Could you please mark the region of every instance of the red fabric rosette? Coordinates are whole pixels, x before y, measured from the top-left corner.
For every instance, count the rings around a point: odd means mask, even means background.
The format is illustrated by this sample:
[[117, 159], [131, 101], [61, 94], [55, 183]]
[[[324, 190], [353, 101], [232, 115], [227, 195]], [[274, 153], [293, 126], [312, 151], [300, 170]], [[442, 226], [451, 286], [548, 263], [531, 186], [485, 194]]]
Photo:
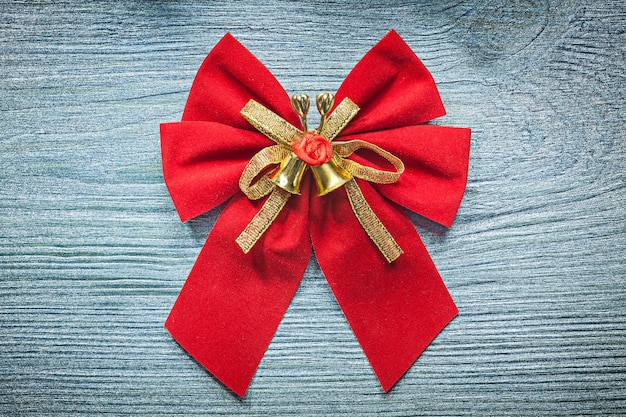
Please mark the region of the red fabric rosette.
[[[294, 195], [249, 253], [245, 255], [235, 240], [261, 208], [264, 200], [250, 201], [239, 189], [238, 180], [247, 163], [260, 149], [274, 144], [241, 116], [240, 111], [252, 98], [300, 129], [302, 125], [285, 91], [266, 67], [229, 33], [208, 54], [193, 83], [181, 122], [161, 124], [161, 137], [164, 179], [182, 221], [189, 220], [231, 199], [210, 233], [166, 321], [166, 327], [182, 347], [236, 394], [243, 396], [301, 280], [313, 248], [321, 268], [343, 312], [385, 391], [391, 388], [458, 311], [439, 274], [403, 207], [449, 228], [464, 194], [467, 176], [471, 130], [423, 124], [446, 113], [431, 74], [395, 31], [390, 32], [364, 56], [343, 82], [336, 95], [335, 104], [348, 97], [361, 108], [336, 140], [364, 140], [396, 155], [405, 164], [405, 171], [394, 184], [377, 184], [356, 180], [371, 208], [405, 253], [390, 264], [369, 238], [353, 212], [343, 187], [319, 197], [307, 172], [299, 195]], [[349, 158], [367, 164], [365, 157], [354, 155]]]

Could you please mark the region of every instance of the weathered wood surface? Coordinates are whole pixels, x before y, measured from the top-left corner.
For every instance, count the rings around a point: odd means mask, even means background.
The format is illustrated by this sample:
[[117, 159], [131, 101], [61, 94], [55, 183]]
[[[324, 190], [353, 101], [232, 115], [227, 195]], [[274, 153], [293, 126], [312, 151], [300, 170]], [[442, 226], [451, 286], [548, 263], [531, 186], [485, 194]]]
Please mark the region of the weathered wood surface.
[[[494, 1], [486, 2], [287, 2], [78, 2], [1, 2], [0, 9], [0, 414], [20, 416], [74, 415], [531, 415], [626, 414], [625, 160], [626, 6], [623, 1]], [[453, 228], [447, 232], [415, 216], [416, 224], [461, 311], [390, 393], [384, 394], [334, 300], [314, 260], [257, 373], [246, 398], [239, 400], [186, 355], [163, 328], [164, 320], [219, 211], [181, 225], [162, 181], [158, 133], [159, 122], [179, 120], [193, 76], [207, 52], [229, 30], [266, 64], [290, 93], [334, 90], [361, 56], [392, 27], [397, 29], [434, 74], [449, 114], [436, 123], [473, 127], [469, 188]]]

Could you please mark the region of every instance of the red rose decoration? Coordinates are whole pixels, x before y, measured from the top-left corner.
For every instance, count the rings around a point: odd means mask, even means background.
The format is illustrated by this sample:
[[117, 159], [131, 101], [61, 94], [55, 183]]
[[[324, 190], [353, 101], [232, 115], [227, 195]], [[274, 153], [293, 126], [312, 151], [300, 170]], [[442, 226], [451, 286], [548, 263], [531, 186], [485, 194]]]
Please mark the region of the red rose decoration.
[[311, 166], [318, 166], [328, 162], [331, 158], [333, 150], [332, 145], [327, 139], [313, 132], [307, 132], [300, 140], [292, 142], [294, 152], [299, 159]]

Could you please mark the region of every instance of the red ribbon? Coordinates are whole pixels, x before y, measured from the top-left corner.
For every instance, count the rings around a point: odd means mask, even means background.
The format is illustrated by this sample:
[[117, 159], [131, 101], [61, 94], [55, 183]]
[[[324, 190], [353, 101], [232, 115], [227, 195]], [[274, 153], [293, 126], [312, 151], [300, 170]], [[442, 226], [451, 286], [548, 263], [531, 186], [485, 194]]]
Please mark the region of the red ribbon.
[[[402, 159], [406, 170], [396, 183], [383, 185], [357, 180], [364, 197], [405, 253], [389, 264], [357, 221], [343, 187], [320, 198], [316, 193], [307, 173], [303, 181], [300, 196], [292, 196], [280, 214], [248, 254], [244, 254], [235, 240], [259, 210], [264, 200], [252, 201], [239, 191], [238, 179], [253, 154], [274, 143], [251, 126], [239, 113], [252, 98], [300, 129], [301, 122], [291, 106], [288, 95], [268, 69], [229, 33], [208, 54], [193, 83], [181, 122], [161, 124], [163, 168], [165, 181], [181, 219], [186, 221], [209, 210], [232, 197], [210, 233], [180, 293], [165, 324], [176, 341], [217, 378], [239, 395], [243, 396], [301, 280], [313, 247], [319, 264], [343, 312], [386, 392], [396, 383], [439, 332], [459, 313], [412, 223], [402, 206], [449, 228], [461, 201], [467, 178], [470, 137], [470, 129], [422, 124], [446, 113], [431, 74], [395, 31], [390, 32], [364, 56], [343, 82], [336, 95], [335, 104], [348, 97], [361, 108], [336, 141], [361, 140], [377, 145]], [[353, 154], [352, 159], [368, 164], [363, 158]]]

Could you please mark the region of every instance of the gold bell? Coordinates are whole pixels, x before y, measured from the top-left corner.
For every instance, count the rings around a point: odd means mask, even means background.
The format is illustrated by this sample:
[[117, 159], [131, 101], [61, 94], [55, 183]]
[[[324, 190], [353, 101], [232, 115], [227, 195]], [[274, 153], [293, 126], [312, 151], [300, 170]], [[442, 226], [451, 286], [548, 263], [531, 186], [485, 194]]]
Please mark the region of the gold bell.
[[300, 186], [302, 179], [308, 165], [302, 161], [293, 152], [282, 160], [278, 169], [274, 173], [269, 176], [269, 179], [279, 187], [287, 191], [292, 194], [300, 194]]
[[[282, 160], [278, 169], [268, 177], [279, 187], [293, 194], [300, 194], [300, 186], [302, 179], [308, 165], [302, 161], [293, 152]], [[308, 95], [304, 94], [294, 94], [291, 99], [292, 106], [301, 119], [305, 133], [308, 130], [307, 115], [310, 105], [310, 99]]]
[[312, 166], [311, 168], [318, 190], [318, 195], [321, 196], [325, 195], [341, 187], [352, 178], [351, 174], [343, 168], [338, 165], [331, 159], [330, 161], [318, 166]]
[[[300, 187], [302, 179], [308, 165], [297, 157], [292, 151], [287, 157], [282, 160], [278, 169], [268, 177], [269, 179], [279, 187], [293, 194], [300, 194]], [[319, 166], [310, 166], [318, 189], [318, 195], [322, 196], [331, 192], [342, 186], [352, 178], [352, 175], [343, 168], [338, 166], [333, 159]], [[301, 119], [304, 132], [308, 131], [307, 115], [310, 105], [310, 98], [305, 94], [294, 94], [291, 99], [292, 106]], [[334, 96], [330, 93], [321, 93], [316, 96], [316, 104], [321, 116], [319, 127], [315, 131], [316, 133], [320, 132], [334, 103]]]
[[[323, 196], [341, 187], [352, 178], [351, 174], [343, 168], [337, 165], [333, 159], [321, 165], [311, 167], [312, 171], [318, 190], [318, 195]], [[319, 127], [315, 130], [320, 133], [334, 104], [334, 95], [330, 93], [319, 93], [316, 97], [316, 104], [321, 117]]]

